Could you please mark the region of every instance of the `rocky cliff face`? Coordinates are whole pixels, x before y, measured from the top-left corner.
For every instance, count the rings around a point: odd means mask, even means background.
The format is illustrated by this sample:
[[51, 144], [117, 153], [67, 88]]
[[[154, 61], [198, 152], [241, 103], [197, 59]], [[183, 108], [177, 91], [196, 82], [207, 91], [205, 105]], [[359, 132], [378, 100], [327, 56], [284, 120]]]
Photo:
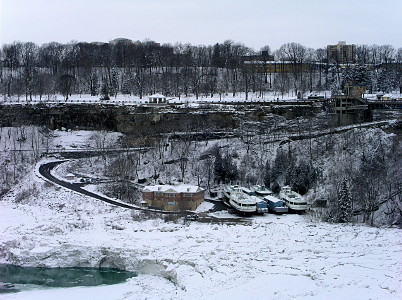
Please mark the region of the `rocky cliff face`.
[[321, 109], [309, 106], [288, 106], [284, 107], [276, 106], [227, 106], [187, 108], [177, 107], [134, 107], [122, 106], [69, 104], [49, 106], [43, 105], [28, 105], [0, 106], [0, 126], [12, 126], [27, 125], [48, 126], [53, 129], [66, 128], [76, 128], [117, 131], [127, 133], [146, 132], [150, 130], [160, 132], [171, 132], [212, 130], [210, 131], [229, 130], [238, 127], [240, 119], [259, 122], [268, 114], [274, 113], [289, 118], [305, 115], [309, 115], [320, 111]]

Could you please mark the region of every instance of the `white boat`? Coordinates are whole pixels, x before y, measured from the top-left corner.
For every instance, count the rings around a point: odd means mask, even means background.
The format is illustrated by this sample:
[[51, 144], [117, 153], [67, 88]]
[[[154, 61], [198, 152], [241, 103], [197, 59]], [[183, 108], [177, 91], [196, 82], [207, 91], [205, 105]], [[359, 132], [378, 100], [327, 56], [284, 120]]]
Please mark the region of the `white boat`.
[[256, 202], [256, 212], [260, 214], [263, 214], [268, 212], [268, 205], [266, 201], [264, 200], [262, 196], [258, 196], [253, 189], [249, 189], [244, 187], [241, 187], [241, 191], [244, 193], [252, 200], [254, 199]]
[[289, 209], [298, 212], [302, 212], [306, 211], [308, 207], [307, 203], [303, 197], [299, 194], [294, 191], [291, 190], [291, 187], [287, 186], [284, 187], [283, 186], [279, 194], [279, 198], [285, 202]]
[[258, 196], [263, 197], [270, 195], [274, 194], [273, 193], [272, 191], [268, 189], [263, 186], [259, 185], [254, 185], [256, 186], [253, 186], [249, 189], [252, 191]]
[[243, 192], [242, 188], [236, 185], [232, 185], [234, 186], [225, 186], [224, 190], [224, 194], [225, 196], [228, 200], [230, 205], [235, 209], [240, 212], [247, 213], [252, 213], [256, 212], [257, 206], [257, 202], [255, 197], [251, 197], [245, 193]]

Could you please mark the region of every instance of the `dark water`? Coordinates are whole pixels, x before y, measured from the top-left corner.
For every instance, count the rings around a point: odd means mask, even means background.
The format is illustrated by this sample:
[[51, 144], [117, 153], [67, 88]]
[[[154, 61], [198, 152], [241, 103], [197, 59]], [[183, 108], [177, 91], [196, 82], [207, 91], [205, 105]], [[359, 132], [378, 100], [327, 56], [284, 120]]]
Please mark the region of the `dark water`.
[[14, 265], [4, 264], [0, 264], [0, 293], [7, 293], [18, 292], [24, 290], [43, 288], [68, 287], [108, 285], [121, 283], [132, 277], [138, 276], [135, 272], [122, 271], [117, 269], [103, 268], [50, 268], [28, 267], [22, 267]]

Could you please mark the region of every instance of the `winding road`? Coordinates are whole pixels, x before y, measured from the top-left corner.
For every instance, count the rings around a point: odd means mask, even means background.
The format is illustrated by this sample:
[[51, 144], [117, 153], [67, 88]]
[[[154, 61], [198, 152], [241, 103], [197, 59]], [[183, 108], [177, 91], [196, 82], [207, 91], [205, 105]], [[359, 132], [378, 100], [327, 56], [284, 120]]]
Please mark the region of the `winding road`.
[[[56, 161], [47, 163], [40, 165], [39, 170], [40, 175], [53, 183], [82, 194], [91, 197], [120, 207], [142, 211], [154, 212], [164, 214], [178, 214], [178, 212], [172, 212], [155, 210], [143, 208], [118, 201], [113, 200], [111, 199], [86, 190], [81, 187], [81, 184], [76, 183], [72, 183], [61, 180], [52, 175], [51, 172], [54, 168], [68, 160], [63, 160], [61, 161]], [[190, 212], [186, 212], [186, 214], [195, 214]]]
[[[41, 176], [52, 183], [66, 188], [84, 195], [124, 208], [153, 213], [171, 215], [193, 215], [197, 213], [193, 212], [187, 211], [186, 212], [170, 211], [165, 211], [143, 208], [119, 201], [114, 200], [89, 191], [82, 188], [83, 184], [77, 183], [72, 183], [64, 181], [52, 175], [51, 171], [59, 165], [68, 161], [69, 160], [61, 160], [45, 163], [39, 166], [39, 172]], [[244, 224], [248, 224], [250, 220], [243, 218], [219, 218], [212, 216], [208, 215], [208, 213], [200, 213], [197, 221], [205, 223], [216, 223], [237, 224], [241, 223]], [[217, 211], [222, 210], [225, 206], [219, 204], [215, 204], [213, 211]]]

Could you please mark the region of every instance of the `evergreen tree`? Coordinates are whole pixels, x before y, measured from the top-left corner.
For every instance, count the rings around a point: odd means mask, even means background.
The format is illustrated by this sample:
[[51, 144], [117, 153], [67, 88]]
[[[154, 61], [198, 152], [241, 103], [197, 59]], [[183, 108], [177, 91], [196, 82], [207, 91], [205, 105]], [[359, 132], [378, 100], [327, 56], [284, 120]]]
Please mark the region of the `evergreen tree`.
[[286, 170], [288, 166], [288, 153], [280, 147], [277, 151], [276, 156], [273, 162], [273, 165], [271, 171], [271, 181], [275, 181], [279, 179], [283, 175]]
[[109, 90], [109, 94], [116, 97], [119, 90], [118, 73], [116, 69], [114, 67], [112, 70], [110, 81]]
[[280, 189], [280, 185], [279, 185], [278, 181], [275, 181], [272, 186], [272, 191], [275, 193], [279, 193], [281, 188]]
[[382, 70], [379, 75], [377, 83], [377, 86], [380, 91], [387, 93], [397, 88], [398, 84], [397, 75], [395, 71], [396, 70]]
[[367, 66], [357, 65], [359, 66], [349, 67], [345, 69], [344, 70], [342, 74], [342, 86], [343, 86], [348, 82], [354, 82], [355, 85], [366, 87], [366, 89], [371, 89], [372, 85], [371, 75], [370, 71]]
[[271, 184], [271, 170], [269, 158], [266, 162], [264, 170], [264, 176], [263, 181], [265, 186], [269, 188]]
[[278, 181], [278, 183], [283, 183], [289, 175], [289, 173], [293, 170], [295, 163], [295, 161], [292, 155], [290, 149], [286, 150], [281, 147], [279, 148], [278, 148], [276, 156], [270, 173], [271, 179], [270, 181], [273, 182]]
[[230, 155], [228, 153], [223, 159], [222, 163], [224, 174], [223, 178], [223, 182], [226, 183], [232, 182], [238, 179], [238, 171], [237, 166]]
[[214, 165], [214, 172], [215, 180], [218, 184], [219, 183], [223, 181], [223, 167], [222, 156], [220, 151], [218, 147], [216, 147], [213, 150], [215, 158]]
[[350, 193], [348, 187], [346, 179], [342, 181], [341, 188], [338, 199], [338, 203], [339, 213], [338, 222], [343, 223], [350, 222], [352, 215], [352, 209]]
[[109, 88], [107, 83], [105, 81], [102, 85], [101, 91], [101, 95], [100, 100], [110, 100], [109, 93]]
[[222, 156], [218, 147], [215, 151], [215, 162], [214, 167], [215, 181], [219, 183], [221, 182], [224, 183], [228, 183], [237, 180], [238, 176], [238, 171], [237, 166], [230, 155], [228, 154], [223, 157]]
[[316, 179], [316, 171], [311, 165], [304, 161], [300, 161], [296, 166], [293, 166], [287, 170], [285, 180], [285, 185], [291, 185], [292, 189], [296, 191], [302, 195], [306, 194]]
[[326, 87], [330, 89], [331, 91], [331, 95], [338, 95], [341, 91], [340, 73], [340, 69], [338, 65], [334, 64], [328, 68], [328, 70], [326, 78]]

